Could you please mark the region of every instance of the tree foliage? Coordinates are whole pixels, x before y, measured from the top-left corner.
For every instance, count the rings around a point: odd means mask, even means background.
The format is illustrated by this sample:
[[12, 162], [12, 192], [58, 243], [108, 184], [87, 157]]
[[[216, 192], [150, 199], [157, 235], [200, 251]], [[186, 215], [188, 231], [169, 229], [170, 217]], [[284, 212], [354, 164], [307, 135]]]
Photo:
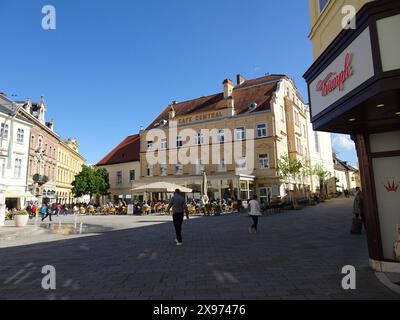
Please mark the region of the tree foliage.
[[296, 180], [296, 179], [301, 173], [304, 166], [302, 162], [300, 160], [293, 158], [291, 158], [287, 155], [283, 155], [278, 161], [278, 170], [280, 177], [288, 182], [292, 180]]
[[91, 199], [93, 195], [101, 196], [106, 195], [110, 186], [109, 181], [109, 177], [108, 173], [105, 169], [87, 166], [83, 166], [81, 172], [75, 176], [75, 179], [72, 183], [73, 188], [72, 189], [73, 194], [77, 197], [80, 197], [84, 195], [89, 195]]

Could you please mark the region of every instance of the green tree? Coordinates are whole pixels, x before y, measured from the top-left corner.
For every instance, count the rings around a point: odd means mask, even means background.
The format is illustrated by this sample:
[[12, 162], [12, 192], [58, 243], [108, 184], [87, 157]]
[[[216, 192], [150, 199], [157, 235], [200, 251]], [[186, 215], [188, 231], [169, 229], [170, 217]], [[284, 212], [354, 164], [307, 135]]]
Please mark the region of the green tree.
[[80, 197], [84, 195], [89, 195], [91, 200], [94, 195], [99, 196], [106, 195], [110, 186], [109, 181], [109, 177], [108, 173], [105, 169], [101, 169], [94, 167], [87, 166], [83, 166], [81, 172], [75, 176], [75, 179], [72, 183], [73, 188], [72, 189], [73, 194], [77, 197]]
[[[297, 181], [301, 174], [303, 166], [303, 163], [299, 160], [295, 158], [291, 158], [287, 155], [283, 155], [278, 161], [278, 172], [281, 179], [285, 180], [286, 184], [295, 183]], [[291, 202], [292, 202], [292, 198], [290, 188], [289, 190], [289, 197]]]
[[314, 166], [313, 171], [313, 175], [317, 176], [319, 181], [319, 185], [321, 196], [325, 195], [325, 185], [326, 181], [330, 178], [330, 172], [327, 171], [322, 165], [318, 164]]

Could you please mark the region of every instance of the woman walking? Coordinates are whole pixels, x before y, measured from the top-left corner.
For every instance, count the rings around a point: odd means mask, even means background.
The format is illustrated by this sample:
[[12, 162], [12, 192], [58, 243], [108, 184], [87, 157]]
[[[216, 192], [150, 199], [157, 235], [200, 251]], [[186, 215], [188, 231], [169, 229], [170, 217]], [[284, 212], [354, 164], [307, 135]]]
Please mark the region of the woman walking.
[[257, 201], [257, 197], [258, 196], [254, 195], [252, 200], [248, 203], [248, 209], [247, 209], [250, 216], [253, 220], [253, 224], [249, 227], [249, 233], [257, 233], [258, 229], [258, 220], [259, 216], [263, 216], [262, 215], [259, 202]]

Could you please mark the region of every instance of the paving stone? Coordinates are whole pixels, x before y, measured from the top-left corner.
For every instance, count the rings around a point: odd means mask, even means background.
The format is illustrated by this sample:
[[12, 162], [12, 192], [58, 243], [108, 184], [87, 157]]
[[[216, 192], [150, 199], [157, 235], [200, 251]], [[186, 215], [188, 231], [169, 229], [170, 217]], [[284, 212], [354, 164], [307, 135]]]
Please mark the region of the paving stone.
[[[4, 262], [0, 268], [0, 299], [82, 299], [191, 300], [203, 299], [228, 300], [263, 300], [300, 299], [304, 300], [355, 299], [400, 299], [398, 295], [389, 290], [378, 281], [368, 264], [368, 253], [365, 235], [353, 236], [349, 232], [352, 216], [351, 199], [336, 199], [304, 210], [273, 215], [260, 218], [260, 234], [250, 236], [247, 231], [250, 221], [245, 215], [237, 214], [217, 217], [195, 218], [185, 222], [183, 229], [185, 242], [182, 247], [175, 247], [171, 217], [95, 216], [81, 218], [83, 223], [102, 225], [114, 230], [100, 234], [69, 237], [41, 234], [19, 239], [2, 241], [0, 245], [0, 261]], [[57, 272], [57, 291], [48, 293], [41, 288], [41, 267], [48, 264], [55, 265]], [[342, 267], [349, 264], [355, 266], [357, 271], [357, 290], [348, 293], [341, 288]], [[62, 223], [71, 223], [72, 217], [61, 217]]]

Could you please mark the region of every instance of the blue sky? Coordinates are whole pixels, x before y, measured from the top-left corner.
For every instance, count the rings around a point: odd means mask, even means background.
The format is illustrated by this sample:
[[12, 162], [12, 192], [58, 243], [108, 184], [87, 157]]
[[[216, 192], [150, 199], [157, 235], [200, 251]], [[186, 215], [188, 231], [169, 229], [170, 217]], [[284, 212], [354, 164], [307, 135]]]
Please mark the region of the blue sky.
[[[28, 97], [37, 101], [43, 94], [48, 106], [48, 119], [54, 118], [56, 131], [65, 138], [78, 137], [81, 152], [90, 163], [96, 163], [126, 136], [138, 132], [140, 126], [145, 126], [167, 105], [174, 100], [181, 101], [222, 91], [222, 80], [228, 77], [233, 79], [238, 72], [249, 78], [262, 76], [266, 73], [284, 73], [293, 78], [304, 98], [308, 101], [306, 85], [301, 76], [312, 63], [311, 44], [307, 37], [309, 29], [308, 1], [302, 0], [279, 1], [267, 0], [240, 1], [236, 0], [148, 0], [144, 1], [118, 0], [112, 1], [82, 0], [1, 0], [0, 5], [0, 33], [2, 41], [0, 91], [18, 95], [15, 100], [22, 100]], [[48, 4], [55, 5], [57, 16], [57, 30], [46, 30], [41, 27], [42, 7]], [[342, 138], [337, 138], [335, 146], [341, 157], [353, 164], [357, 163], [354, 152]]]

